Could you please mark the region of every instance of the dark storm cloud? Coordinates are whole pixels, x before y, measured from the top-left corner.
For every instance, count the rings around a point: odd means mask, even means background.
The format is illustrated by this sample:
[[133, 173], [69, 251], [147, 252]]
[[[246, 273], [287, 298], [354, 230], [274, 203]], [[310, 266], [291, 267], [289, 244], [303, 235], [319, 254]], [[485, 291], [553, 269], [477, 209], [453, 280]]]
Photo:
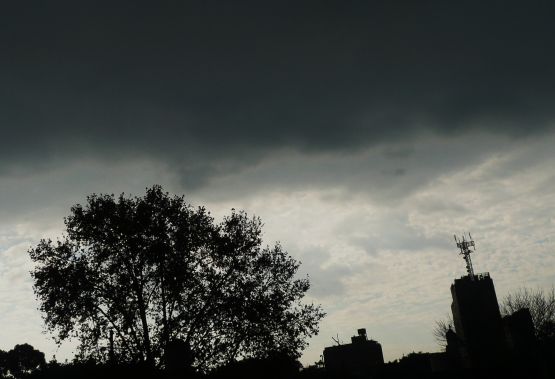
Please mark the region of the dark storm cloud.
[[438, 134], [458, 135], [477, 129], [510, 136], [542, 132], [554, 125], [555, 33], [552, 3], [493, 2], [458, 5], [447, 2], [329, 2], [127, 2], [19, 2], [1, 7], [0, 113], [2, 170], [37, 167], [83, 156], [104, 159], [145, 156], [179, 165], [187, 175], [200, 177], [242, 167], [275, 150], [289, 148], [310, 153], [358, 149], [417, 136], [423, 129]]

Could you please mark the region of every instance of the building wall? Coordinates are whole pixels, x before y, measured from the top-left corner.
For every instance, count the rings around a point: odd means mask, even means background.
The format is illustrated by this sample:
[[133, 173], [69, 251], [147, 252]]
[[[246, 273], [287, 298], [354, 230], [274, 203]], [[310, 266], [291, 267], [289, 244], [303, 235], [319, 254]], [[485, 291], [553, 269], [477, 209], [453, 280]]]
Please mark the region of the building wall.
[[324, 362], [326, 369], [331, 373], [346, 373], [357, 376], [366, 376], [370, 373], [374, 372], [376, 368], [384, 364], [383, 352], [380, 344], [376, 341], [363, 339], [359, 337], [355, 337], [352, 342], [354, 343], [328, 347], [324, 348]]
[[493, 282], [488, 274], [478, 274], [473, 280], [468, 276], [457, 279], [451, 287], [453, 301], [452, 308], [455, 330], [468, 354], [469, 363], [470, 367], [495, 367], [500, 365], [506, 353], [505, 335]]
[[534, 363], [537, 354], [536, 345], [536, 341], [533, 322], [529, 309], [523, 308], [510, 315], [504, 317], [503, 320], [507, 340], [507, 344], [511, 354], [511, 358], [515, 364], [524, 365], [530, 365]]

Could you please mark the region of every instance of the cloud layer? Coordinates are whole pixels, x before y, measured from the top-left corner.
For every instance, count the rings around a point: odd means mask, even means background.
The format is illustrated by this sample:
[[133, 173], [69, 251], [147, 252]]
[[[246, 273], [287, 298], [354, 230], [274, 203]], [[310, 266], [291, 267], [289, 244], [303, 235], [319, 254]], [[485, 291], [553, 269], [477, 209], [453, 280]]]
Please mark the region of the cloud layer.
[[268, 2], [263, 3], [190, 2], [185, 5], [148, 7], [140, 3], [60, 3], [56, 5], [3, 5], [1, 81], [2, 170], [34, 169], [84, 158], [112, 160], [146, 156], [171, 163], [182, 172], [183, 183], [192, 189], [229, 170], [238, 170], [284, 148], [311, 154], [360, 150], [386, 142], [410, 141], [426, 131], [441, 136], [459, 136], [475, 130], [513, 137], [543, 133], [552, 129], [555, 92], [548, 82], [554, 73], [554, 27], [549, 16], [552, 5], [526, 5], [508, 1], [482, 4], [447, 5], [436, 1], [393, 5], [389, 2], [359, 3]]

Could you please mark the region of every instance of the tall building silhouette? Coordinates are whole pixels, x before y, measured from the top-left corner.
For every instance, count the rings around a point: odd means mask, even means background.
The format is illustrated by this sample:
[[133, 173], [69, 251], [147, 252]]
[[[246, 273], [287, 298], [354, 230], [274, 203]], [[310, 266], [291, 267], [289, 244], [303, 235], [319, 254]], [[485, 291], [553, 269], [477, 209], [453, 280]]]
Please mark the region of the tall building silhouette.
[[456, 334], [460, 339], [468, 357], [466, 365], [472, 367], [487, 367], [499, 365], [502, 358], [505, 354], [505, 334], [493, 282], [488, 273], [475, 275], [472, 279], [469, 275], [456, 280], [451, 287], [451, 292], [453, 301], [451, 306]]
[[451, 307], [456, 334], [461, 344], [460, 362], [463, 366], [483, 368], [499, 366], [506, 355], [505, 333], [493, 282], [488, 272], [475, 275], [470, 257], [470, 247], [474, 247], [474, 243], [471, 239], [467, 240], [463, 237], [461, 241], [455, 238], [467, 265], [467, 275], [455, 280], [451, 286], [452, 302]]
[[523, 366], [534, 364], [537, 357], [537, 351], [536, 340], [534, 330], [534, 326], [531, 314], [528, 308], [521, 308], [510, 315], [506, 315], [503, 319], [504, 327], [507, 338], [507, 342], [508, 348], [511, 354], [511, 359], [516, 361], [512, 363]]

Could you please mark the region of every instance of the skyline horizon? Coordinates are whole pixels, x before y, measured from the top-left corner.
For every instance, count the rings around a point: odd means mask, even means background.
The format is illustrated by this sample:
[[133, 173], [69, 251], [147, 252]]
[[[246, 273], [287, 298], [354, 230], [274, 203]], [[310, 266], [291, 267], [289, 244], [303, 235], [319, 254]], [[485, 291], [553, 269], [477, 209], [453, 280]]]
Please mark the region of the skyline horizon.
[[[426, 351], [421, 348], [411, 348], [410, 340], [403, 351], [389, 352], [387, 346], [387, 340], [380, 340], [376, 338], [375, 340], [382, 345], [384, 352], [384, 357], [386, 362], [392, 362], [414, 352], [429, 351], [429, 352], [442, 351], [440, 346], [433, 339], [432, 333], [433, 325], [431, 323], [429, 333], [429, 340], [426, 345], [420, 345], [428, 348]], [[59, 360], [61, 354], [61, 359], [65, 361], [71, 360], [76, 352], [70, 349], [76, 348], [76, 341], [62, 343], [62, 354], [59, 353], [59, 348], [53, 348], [54, 344], [53, 340], [47, 338], [43, 341], [45, 345], [50, 347], [50, 351], [44, 351], [50, 359], [55, 357]], [[311, 361], [315, 356], [320, 357], [318, 354], [319, 349], [322, 353], [325, 347], [334, 346], [330, 343], [321, 346], [316, 345], [311, 341], [309, 348], [305, 350], [300, 360], [302, 364], [307, 367], [318, 360]], [[343, 323], [343, 330], [355, 330], [361, 327], [372, 331], [372, 324], [370, 321], [363, 325], [351, 325], [346, 322]], [[326, 338], [334, 343], [334, 337], [338, 337], [340, 342], [344, 342], [341, 338], [342, 333], [336, 332], [336, 334], [329, 336], [316, 336], [309, 340], [319, 339], [321, 344]], [[461, 253], [455, 253], [457, 248], [456, 243], [452, 243], [452, 247], [451, 251], [453, 260], [458, 261], [460, 268], [464, 268], [460, 258]], [[459, 279], [470, 275], [462, 269], [460, 269], [459, 275], [452, 277], [450, 286], [455, 279]], [[504, 288], [505, 296], [509, 293], [525, 288], [524, 284], [513, 287], [508, 290]], [[485, 273], [489, 274], [492, 270], [479, 270], [475, 275], [480, 275]], [[538, 286], [531, 289], [549, 290], [549, 286], [545, 287]], [[36, 348], [41, 345], [35, 345], [30, 341], [21, 341], [18, 343], [29, 343]], [[347, 340], [350, 339], [349, 332], [343, 334]], [[445, 314], [435, 319], [434, 322], [443, 319]], [[303, 265], [301, 261], [300, 271], [303, 271]], [[368, 335], [370, 339], [374, 339], [371, 333]], [[312, 298], [309, 289], [308, 298]], [[254, 214], [248, 214], [252, 217], [257, 216]], [[7, 345], [5, 351], [10, 348]], [[129, 193], [125, 195], [129, 195], [136, 196]], [[218, 216], [222, 217], [223, 213]], [[500, 297], [497, 301], [501, 301]], [[551, 288], [554, 288], [552, 283]], [[480, 251], [478, 246], [478, 252]]]

